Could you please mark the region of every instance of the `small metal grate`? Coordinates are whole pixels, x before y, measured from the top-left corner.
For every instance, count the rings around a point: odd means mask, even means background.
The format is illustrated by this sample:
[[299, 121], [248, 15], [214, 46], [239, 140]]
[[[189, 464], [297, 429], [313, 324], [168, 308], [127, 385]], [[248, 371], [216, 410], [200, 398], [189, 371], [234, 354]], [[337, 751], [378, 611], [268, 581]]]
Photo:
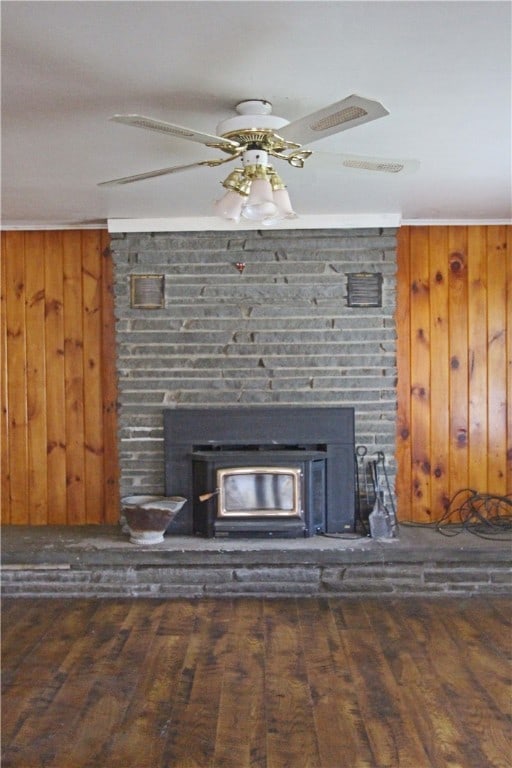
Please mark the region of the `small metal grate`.
[[361, 273], [351, 273], [347, 275], [347, 306], [354, 307], [382, 307], [382, 273], [359, 272]]
[[310, 126], [311, 130], [318, 131], [323, 131], [341, 124], [364, 117], [368, 114], [366, 110], [358, 106], [351, 106], [320, 119]]
[[157, 121], [149, 121], [142, 118], [131, 120], [130, 124], [137, 127], [158, 131], [181, 137], [189, 138], [194, 136], [194, 132], [182, 127], [172, 125]]
[[346, 159], [342, 161], [342, 165], [346, 167], [353, 168], [392, 173], [398, 173], [404, 169], [404, 165], [401, 163], [395, 163], [383, 161], [378, 162], [376, 161], [366, 160]]
[[130, 276], [131, 298], [131, 307], [138, 309], [158, 309], [164, 307], [164, 275], [132, 275]]

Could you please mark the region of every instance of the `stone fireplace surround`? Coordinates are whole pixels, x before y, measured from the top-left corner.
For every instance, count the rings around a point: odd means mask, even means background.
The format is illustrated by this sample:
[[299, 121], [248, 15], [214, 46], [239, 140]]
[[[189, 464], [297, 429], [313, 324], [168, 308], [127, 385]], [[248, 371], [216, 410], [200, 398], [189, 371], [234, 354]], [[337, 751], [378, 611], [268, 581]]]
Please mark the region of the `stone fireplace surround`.
[[[394, 475], [396, 400], [395, 298], [396, 230], [363, 229], [359, 230], [319, 230], [112, 234], [111, 246], [115, 269], [115, 282], [121, 495], [165, 493], [164, 413], [167, 409], [274, 406], [354, 408], [355, 418], [355, 443], [384, 453], [391, 481]], [[347, 275], [363, 271], [382, 274], [382, 307], [348, 307], [347, 302]], [[165, 276], [165, 306], [160, 309], [138, 309], [130, 307], [130, 276], [148, 274]], [[236, 267], [236, 262], [246, 263], [242, 275]]]

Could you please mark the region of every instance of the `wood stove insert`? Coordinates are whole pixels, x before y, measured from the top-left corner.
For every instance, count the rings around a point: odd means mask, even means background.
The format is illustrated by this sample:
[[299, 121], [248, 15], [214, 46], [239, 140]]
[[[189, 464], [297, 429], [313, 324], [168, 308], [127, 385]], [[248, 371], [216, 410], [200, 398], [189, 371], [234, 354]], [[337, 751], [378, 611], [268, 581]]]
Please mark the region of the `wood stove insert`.
[[[342, 407], [260, 406], [235, 406], [227, 408], [180, 408], [164, 409], [165, 495], [183, 495], [189, 500], [168, 528], [168, 533], [211, 536], [309, 536], [321, 533], [344, 533], [353, 531], [355, 523], [354, 476], [354, 409]], [[248, 495], [238, 510], [231, 499], [230, 513], [223, 513], [220, 505], [226, 493], [219, 483], [226, 476], [238, 495], [243, 488]], [[296, 489], [292, 504], [289, 489], [292, 485]], [[244, 482], [234, 477], [237, 472], [245, 476]], [[284, 471], [285, 479], [277, 479]], [[200, 495], [209, 497], [201, 502]]]
[[325, 531], [325, 452], [279, 447], [268, 450], [248, 447], [240, 450], [193, 451], [193, 489], [206, 488], [206, 494], [194, 495], [193, 506], [194, 532], [209, 536], [238, 536], [291, 537], [308, 536]]

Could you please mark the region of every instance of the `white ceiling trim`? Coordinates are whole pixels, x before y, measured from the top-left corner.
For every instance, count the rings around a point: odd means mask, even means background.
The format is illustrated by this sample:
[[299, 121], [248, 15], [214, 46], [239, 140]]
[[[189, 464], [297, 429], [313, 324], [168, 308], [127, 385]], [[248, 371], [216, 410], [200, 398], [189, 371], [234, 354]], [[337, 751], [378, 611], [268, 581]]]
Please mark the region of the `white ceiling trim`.
[[452, 220], [448, 219], [402, 219], [401, 225], [414, 227], [415, 226], [501, 226], [512, 225], [512, 219], [487, 219], [483, 220], [471, 219], [456, 219]]
[[97, 230], [108, 229], [107, 222], [85, 223], [84, 224], [76, 223], [71, 224], [67, 223], [62, 223], [34, 222], [18, 222], [14, 224], [6, 223], [2, 223], [0, 227], [0, 231], [50, 231], [73, 230]]
[[[170, 231], [241, 231], [265, 229], [261, 224], [248, 222], [230, 227], [227, 223], [212, 217], [205, 217], [201, 219], [184, 217], [180, 219], [172, 218], [110, 219], [104, 222], [77, 224], [61, 223], [49, 224], [45, 222], [23, 222], [14, 224], [4, 223], [0, 226], [0, 231], [100, 230], [105, 229], [112, 233]], [[324, 228], [328, 229], [395, 228], [402, 226], [512, 226], [512, 219], [400, 219], [399, 214], [373, 215], [330, 216], [303, 216], [295, 222], [287, 221], [269, 228], [269, 231], [277, 229], [307, 229]], [[317, 223], [312, 223], [310, 219], [316, 219]]]

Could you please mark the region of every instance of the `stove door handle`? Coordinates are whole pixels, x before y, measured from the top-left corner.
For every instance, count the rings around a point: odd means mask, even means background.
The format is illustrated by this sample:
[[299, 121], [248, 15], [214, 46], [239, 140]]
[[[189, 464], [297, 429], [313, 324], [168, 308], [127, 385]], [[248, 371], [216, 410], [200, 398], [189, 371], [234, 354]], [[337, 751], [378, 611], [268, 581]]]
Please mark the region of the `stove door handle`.
[[209, 500], [215, 496], [219, 494], [219, 489], [217, 489], [213, 492], [211, 492], [200, 494], [199, 497], [199, 501], [204, 502]]

